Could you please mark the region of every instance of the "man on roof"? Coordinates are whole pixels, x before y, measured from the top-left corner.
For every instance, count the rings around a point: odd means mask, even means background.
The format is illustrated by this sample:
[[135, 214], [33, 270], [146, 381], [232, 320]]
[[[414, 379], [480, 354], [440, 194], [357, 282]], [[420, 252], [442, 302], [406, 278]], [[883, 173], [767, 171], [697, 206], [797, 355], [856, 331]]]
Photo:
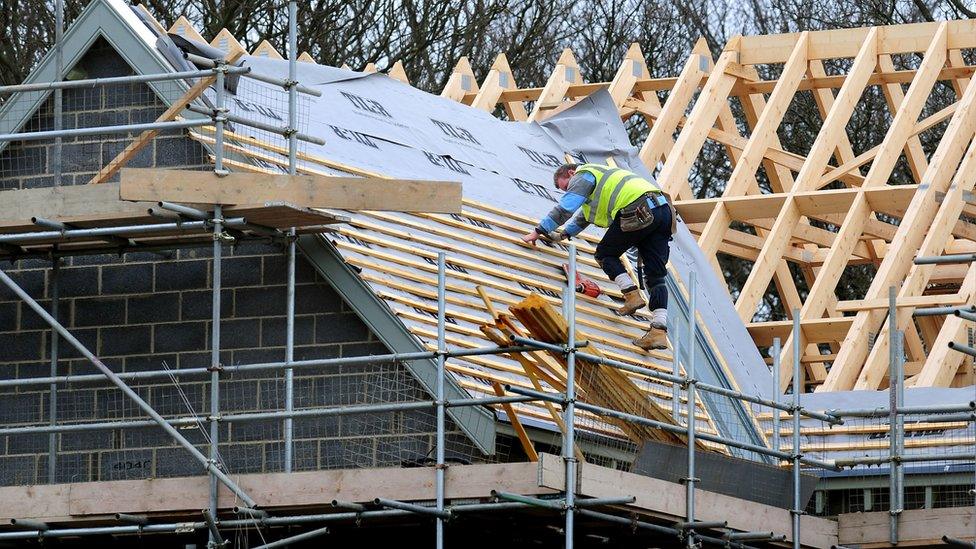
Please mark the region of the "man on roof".
[[[648, 331], [632, 343], [645, 350], [667, 348], [667, 309], [666, 266], [669, 256], [669, 243], [675, 230], [675, 215], [666, 195], [652, 182], [630, 171], [605, 165], [568, 163], [561, 166], [554, 173], [554, 187], [565, 192], [559, 202], [533, 231], [521, 237], [524, 242], [534, 244], [540, 238], [555, 241], [576, 236], [591, 223], [607, 229], [595, 252], [595, 258], [609, 278], [619, 286], [626, 301], [616, 312], [621, 315], [631, 315], [646, 304], [619, 257], [632, 247], [636, 247], [643, 264], [651, 319]], [[566, 223], [578, 209], [576, 217]]]

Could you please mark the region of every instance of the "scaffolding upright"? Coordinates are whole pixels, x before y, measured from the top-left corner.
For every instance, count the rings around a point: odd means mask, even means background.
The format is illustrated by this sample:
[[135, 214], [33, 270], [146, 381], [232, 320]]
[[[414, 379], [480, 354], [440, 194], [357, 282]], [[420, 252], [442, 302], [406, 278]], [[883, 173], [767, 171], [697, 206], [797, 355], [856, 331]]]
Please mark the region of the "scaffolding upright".
[[[318, 525], [395, 517], [434, 519], [436, 548], [445, 547], [445, 527], [456, 514], [540, 508], [563, 514], [564, 548], [572, 549], [578, 534], [577, 516], [672, 537], [691, 548], [699, 543], [739, 549], [754, 549], [744, 542], [781, 542], [789, 538], [796, 549], [802, 547], [800, 481], [801, 467], [828, 469], [887, 461], [891, 467], [891, 544], [898, 543], [898, 519], [903, 497], [901, 462], [943, 459], [947, 456], [904, 455], [902, 419], [907, 415], [948, 414], [928, 421], [973, 420], [973, 406], [910, 408], [903, 406], [904, 376], [900, 345], [892, 345], [889, 409], [813, 411], [801, 406], [800, 338], [794, 338], [792, 403], [786, 403], [698, 381], [695, 377], [695, 339], [697, 335], [697, 284], [693, 272], [688, 281], [690, 312], [684, 341], [676, 342], [675, 349], [686, 349], [686, 370], [666, 373], [581, 351], [589, 342], [577, 340], [576, 291], [577, 248], [569, 244], [566, 295], [567, 341], [554, 343], [516, 336], [509, 345], [473, 348], [449, 347], [446, 340], [447, 288], [447, 250], [437, 254], [437, 342], [433, 351], [307, 360], [294, 360], [296, 234], [311, 227], [261, 227], [241, 218], [226, 218], [221, 204], [209, 211], [161, 202], [156, 214], [167, 219], [157, 223], [133, 225], [123, 221], [107, 227], [82, 229], [37, 218], [38, 230], [0, 235], [7, 260], [41, 256], [51, 262], [52, 299], [49, 312], [1, 268], [0, 281], [42, 319], [51, 330], [51, 371], [47, 378], [0, 380], [0, 386], [49, 386], [50, 415], [47, 426], [0, 428], [0, 435], [49, 433], [48, 479], [55, 481], [56, 433], [158, 427], [185, 449], [209, 477], [209, 505], [198, 522], [151, 522], [118, 510], [117, 525], [59, 529], [24, 518], [21, 531], [0, 533], [0, 540], [40, 539], [115, 534], [208, 532], [211, 547], [223, 544], [222, 531], [239, 527], [264, 528], [280, 525]], [[96, 238], [121, 242], [114, 250], [121, 252], [178, 248], [184, 244], [177, 238], [148, 247], [135, 240], [142, 234], [194, 234], [211, 238], [211, 359], [207, 367], [115, 373], [59, 321], [59, 260], [68, 255], [104, 252], [104, 246], [22, 253], [23, 247], [40, 242], [66, 243]], [[332, 502], [342, 513], [272, 515], [228, 474], [218, 451], [221, 424], [267, 420], [282, 421], [284, 434], [284, 471], [293, 471], [295, 418], [361, 415], [393, 410], [430, 410], [436, 414], [433, 505], [377, 498], [370, 502]], [[562, 406], [565, 429], [560, 436], [565, 490], [550, 499], [500, 492], [487, 502], [448, 502], [446, 496], [446, 419], [447, 409], [547, 401]], [[297, 141], [321, 142], [298, 131], [296, 121], [297, 95], [321, 93], [297, 82], [296, 3], [289, 3], [288, 46], [289, 79], [285, 81], [254, 73], [221, 60], [210, 60], [211, 69], [168, 74], [59, 82], [0, 88], [0, 94], [33, 89], [55, 90], [112, 84], [213, 78], [216, 86], [214, 108], [190, 107], [208, 117], [200, 119], [0, 135], [0, 141], [59, 139], [72, 136], [214, 126], [214, 173], [226, 175], [224, 137], [228, 121], [276, 133], [288, 140], [288, 173], [297, 174]], [[659, 429], [686, 438], [687, 458], [684, 520], [667, 526], [612, 513], [635, 500], [633, 494], [590, 499], [578, 495], [577, 425], [581, 411]], [[224, 247], [230, 234], [238, 241], [270, 239], [287, 247], [285, 353], [284, 361], [228, 365], [221, 364], [221, 269]], [[732, 531], [724, 521], [698, 521], [695, 500], [697, 439], [774, 458], [791, 469], [793, 485], [791, 532]], [[303, 369], [433, 360], [437, 365], [433, 400], [295, 409], [294, 371]], [[565, 389], [537, 391], [509, 385], [505, 396], [447, 400], [445, 393], [448, 359], [515, 352], [550, 353], [562, 357], [566, 366]], [[674, 407], [672, 424], [581, 401], [576, 387], [577, 359], [673, 384], [676, 404], [681, 389], [687, 401], [685, 426], [678, 425], [679, 410]], [[885, 417], [891, 418], [891, 449], [887, 459], [831, 461], [804, 455], [801, 446], [801, 419], [809, 418], [837, 425], [846, 417]], [[695, 415], [699, 391], [771, 408], [775, 416], [772, 448], [698, 430]], [[139, 420], [63, 424], [55, 414], [59, 385], [107, 379], [150, 418]], [[230, 373], [281, 371], [285, 377], [285, 410], [223, 415], [220, 403], [222, 379]], [[225, 104], [225, 80], [228, 75], [239, 75], [275, 85], [288, 92], [288, 126], [276, 127], [228, 114]], [[128, 382], [167, 377], [209, 379], [209, 414], [168, 420], [134, 390]], [[101, 372], [88, 375], [62, 375], [57, 371], [58, 345], [63, 340]], [[202, 452], [178, 430], [179, 426], [208, 424], [208, 454]], [[242, 503], [233, 510], [238, 518], [223, 518], [217, 494], [222, 484]], [[779, 446], [779, 412], [785, 412], [792, 417], [792, 447], [788, 453]], [[327, 526], [266, 543], [260, 547], [278, 547], [330, 533]], [[773, 377], [779, 381], [779, 340], [775, 345]], [[957, 344], [953, 348], [976, 357], [976, 349]], [[800, 333], [800, 311], [794, 311], [794, 334]], [[956, 309], [956, 315], [969, 315], [968, 310]], [[890, 315], [894, 318], [895, 304], [892, 296]]]

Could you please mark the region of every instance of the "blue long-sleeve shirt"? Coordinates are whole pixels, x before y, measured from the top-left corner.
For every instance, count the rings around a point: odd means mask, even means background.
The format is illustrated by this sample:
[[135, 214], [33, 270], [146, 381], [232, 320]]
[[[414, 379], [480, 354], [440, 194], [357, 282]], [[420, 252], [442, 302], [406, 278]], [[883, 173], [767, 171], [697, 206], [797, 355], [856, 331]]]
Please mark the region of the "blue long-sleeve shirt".
[[577, 173], [571, 178], [566, 191], [560, 199], [559, 203], [540, 222], [536, 230], [539, 234], [547, 234], [565, 223], [564, 231], [569, 236], [576, 236], [589, 225], [581, 211], [571, 222], [566, 223], [574, 213], [581, 208], [596, 186], [596, 181], [593, 175], [589, 173]]

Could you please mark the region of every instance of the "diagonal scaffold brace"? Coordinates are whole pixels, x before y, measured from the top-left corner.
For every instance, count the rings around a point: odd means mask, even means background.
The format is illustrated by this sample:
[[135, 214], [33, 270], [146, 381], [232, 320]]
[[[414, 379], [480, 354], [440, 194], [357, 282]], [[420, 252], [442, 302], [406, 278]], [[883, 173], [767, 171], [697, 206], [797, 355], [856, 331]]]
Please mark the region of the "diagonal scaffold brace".
[[205, 467], [206, 471], [214, 476], [249, 507], [253, 508], [257, 506], [253, 499], [247, 494], [212, 461], [205, 456], [170, 424], [164, 418], [78, 340], [56, 319], [51, 315], [2, 270], [0, 270], [0, 281], [12, 291], [50, 326], [57, 333], [100, 371], [169, 435]]

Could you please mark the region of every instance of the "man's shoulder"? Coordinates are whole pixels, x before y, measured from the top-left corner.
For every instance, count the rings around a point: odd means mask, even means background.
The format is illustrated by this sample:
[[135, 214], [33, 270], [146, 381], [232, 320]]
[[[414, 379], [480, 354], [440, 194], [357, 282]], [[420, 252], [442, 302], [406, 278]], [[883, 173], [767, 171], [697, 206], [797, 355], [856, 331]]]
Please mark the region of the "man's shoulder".
[[595, 177], [592, 173], [588, 172], [576, 172], [573, 177], [570, 181], [570, 188], [571, 190], [574, 184], [586, 184], [595, 185], [596, 181]]

